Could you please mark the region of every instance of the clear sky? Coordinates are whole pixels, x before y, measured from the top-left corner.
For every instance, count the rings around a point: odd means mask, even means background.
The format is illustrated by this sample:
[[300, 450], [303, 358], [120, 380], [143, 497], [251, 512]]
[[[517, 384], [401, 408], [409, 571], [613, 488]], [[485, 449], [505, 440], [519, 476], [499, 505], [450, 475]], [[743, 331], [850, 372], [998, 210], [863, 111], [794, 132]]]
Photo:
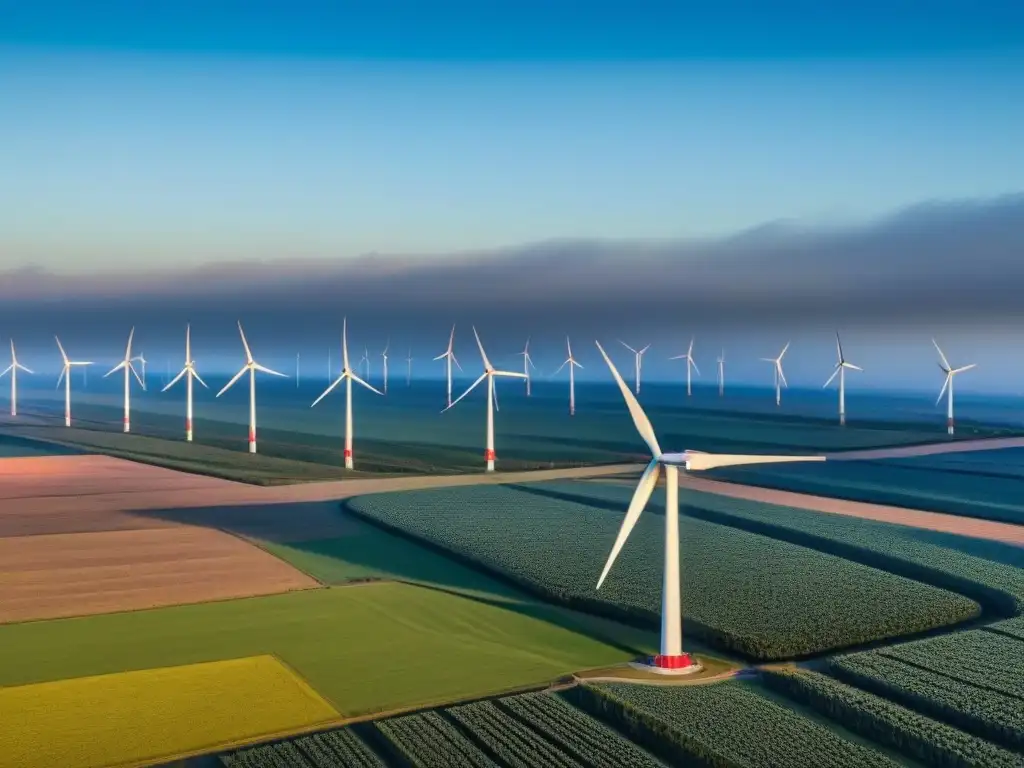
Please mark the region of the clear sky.
[[370, 252], [422, 254], [519, 244], [555, 237], [632, 238], [721, 235], [778, 218], [856, 221], [924, 200], [984, 197], [1019, 190], [1024, 166], [1024, 5], [1018, 2], [613, 2], [397, 2], [217, 2], [213, 0], [94, 2], [0, 2], [0, 268], [34, 265], [61, 271], [84, 267], [200, 264], [227, 258], [344, 257]]

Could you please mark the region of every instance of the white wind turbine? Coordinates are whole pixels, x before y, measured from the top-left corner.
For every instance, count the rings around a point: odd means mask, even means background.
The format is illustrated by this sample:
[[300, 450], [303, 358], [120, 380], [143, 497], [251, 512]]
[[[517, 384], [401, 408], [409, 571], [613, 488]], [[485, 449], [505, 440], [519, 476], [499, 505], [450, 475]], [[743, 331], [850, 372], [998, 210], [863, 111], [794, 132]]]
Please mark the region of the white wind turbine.
[[[190, 335], [190, 324], [186, 325], [186, 339], [185, 362], [183, 369], [161, 391], [167, 391], [184, 376], [186, 377], [186, 441], [191, 442], [193, 438], [193, 391], [192, 378], [198, 381], [204, 388], [208, 388], [195, 369], [191, 354]], [[253, 442], [254, 446], [255, 420], [254, 415], [252, 420]]]
[[407, 387], [411, 387], [411, 381], [412, 367], [413, 357], [411, 354], [411, 348], [410, 348], [406, 359], [407, 365]]
[[687, 353], [669, 358], [671, 360], [686, 360], [686, 372], [687, 394], [690, 397], [692, 393], [691, 386], [691, 366], [700, 376], [700, 372], [692, 356], [694, 340], [692, 337]]
[[382, 353], [383, 363], [383, 394], [386, 395], [388, 386], [388, 355], [390, 340], [388, 339], [385, 347]]
[[780, 355], [776, 358], [760, 358], [764, 361], [773, 363], [774, 383], [776, 394], [776, 401], [777, 407], [781, 402], [781, 387], [784, 386], [788, 387], [783, 371], [782, 364], [782, 360], [791, 342], [787, 342]]
[[725, 360], [723, 348], [721, 355], [717, 358], [718, 372], [718, 377], [719, 395], [720, 397], [724, 396], [724, 366]]
[[700, 669], [682, 649], [682, 631], [679, 544], [678, 469], [682, 467], [689, 471], [698, 471], [722, 467], [749, 464], [816, 461], [825, 461], [825, 456], [781, 456], [712, 454], [691, 450], [680, 453], [662, 453], [650, 421], [599, 343], [598, 347], [623, 396], [637, 431], [650, 449], [652, 458], [640, 479], [608, 559], [597, 583], [599, 590], [656, 486], [663, 466], [665, 471], [665, 519], [661, 641], [659, 654], [650, 660], [650, 670], [664, 674], [684, 674]]
[[529, 353], [529, 345], [530, 339], [528, 338], [522, 352], [518, 353], [520, 355], [524, 358], [524, 372], [526, 383], [526, 395], [528, 398], [531, 394], [531, 389], [530, 368], [537, 370]]
[[836, 334], [837, 350], [837, 362], [832, 374], [822, 387], [826, 389], [838, 374], [839, 380], [839, 421], [840, 425], [845, 425], [846, 421], [845, 410], [845, 370], [848, 369], [862, 371], [862, 368], [846, 361], [841, 345], [839, 334]]
[[432, 360], [436, 361], [444, 359], [446, 363], [447, 393], [447, 408], [452, 407], [452, 362], [462, 371], [461, 365], [458, 362], [453, 350], [455, 325], [453, 325], [450, 336], [449, 342], [446, 351]]
[[65, 351], [58, 338], [55, 335], [55, 339], [61, 354], [63, 361], [63, 367], [57, 385], [59, 387], [62, 379], [65, 384], [65, 427], [71, 427], [71, 369], [75, 366], [88, 366], [93, 364], [92, 362], [82, 361], [71, 361], [67, 356]]
[[131, 347], [134, 334], [134, 327], [132, 327], [129, 335], [124, 359], [112, 369], [103, 376], [105, 378], [120, 370], [124, 369], [124, 399], [123, 432], [130, 433], [130, 385], [131, 375], [133, 375], [145, 391], [145, 384], [132, 364]]
[[574, 370], [575, 367], [584, 368], [574, 359], [571, 348], [571, 344], [568, 336], [566, 337], [568, 357], [555, 372], [556, 375], [559, 372], [567, 365], [569, 366], [569, 381], [570, 385], [569, 394], [569, 411], [571, 417], [575, 414]]
[[524, 373], [497, 370], [491, 365], [475, 327], [472, 327], [484, 366], [484, 372], [467, 390], [441, 412], [447, 411], [456, 404], [486, 379], [488, 388], [486, 441], [485, 458], [487, 471], [494, 471], [495, 466], [494, 435], [494, 412], [498, 407], [494, 381], [495, 377], [527, 378]]
[[18, 362], [13, 339], [10, 340], [11, 356], [11, 364], [2, 372], [0, 372], [0, 378], [9, 373], [11, 376], [11, 416], [17, 416], [17, 372], [20, 370], [30, 374], [34, 374], [34, 372]]
[[952, 368], [936, 341], [933, 338], [933, 344], [938, 352], [942, 362], [938, 365], [945, 374], [945, 381], [937, 399], [936, 404], [941, 401], [943, 395], [948, 393], [947, 406], [947, 434], [954, 435], [953, 378], [956, 374], [975, 368], [977, 364], [972, 364], [958, 368]]
[[368, 348], [364, 347], [364, 354], [360, 360], [358, 365], [360, 369], [364, 371], [364, 376], [369, 380], [370, 374], [370, 362], [368, 354]]
[[352, 444], [353, 440], [352, 381], [356, 382], [376, 393], [383, 396], [381, 392], [365, 381], [349, 368], [349, 360], [347, 342], [347, 318], [344, 318], [343, 323], [342, 345], [343, 365], [341, 374], [309, 407], [313, 407], [329, 394], [340, 382], [345, 381], [346, 385], [345, 439], [344, 448], [344, 463], [345, 469], [354, 469]]
[[287, 378], [286, 374], [280, 373], [259, 364], [254, 359], [239, 320], [238, 326], [246, 357], [246, 363], [234, 377], [215, 396], [219, 397], [225, 392], [247, 372], [249, 373], [250, 391], [248, 450], [252, 455], [257, 452], [256, 437], [256, 399], [255, 376], [256, 371]]
[[632, 352], [634, 353], [635, 359], [635, 390], [638, 395], [640, 392], [640, 388], [642, 361], [643, 354], [652, 346], [649, 344], [638, 351], [624, 342], [620, 340], [621, 344]]

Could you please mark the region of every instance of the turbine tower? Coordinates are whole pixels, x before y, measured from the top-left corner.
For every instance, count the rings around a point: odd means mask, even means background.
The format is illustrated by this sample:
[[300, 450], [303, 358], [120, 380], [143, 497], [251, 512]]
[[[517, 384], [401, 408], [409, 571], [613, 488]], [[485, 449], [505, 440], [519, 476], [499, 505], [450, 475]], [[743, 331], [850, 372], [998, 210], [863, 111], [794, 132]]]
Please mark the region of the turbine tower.
[[413, 357], [411, 354], [411, 348], [410, 348], [406, 359], [407, 365], [407, 387], [411, 387], [411, 381], [412, 367]]
[[13, 339], [10, 340], [11, 356], [11, 364], [2, 372], [0, 372], [0, 378], [9, 373], [11, 376], [11, 416], [17, 416], [17, 372], [20, 370], [30, 374], [34, 374], [34, 372], [18, 362]]
[[529, 353], [529, 345], [530, 339], [528, 338], [524, 347], [524, 350], [518, 354], [522, 356], [524, 360], [524, 374], [526, 378], [526, 395], [528, 398], [531, 394], [531, 389], [530, 368], [536, 368]]
[[389, 338], [382, 353], [383, 363], [383, 394], [386, 395], [388, 386], [388, 353], [390, 342]]
[[669, 358], [671, 360], [679, 360], [681, 359], [686, 361], [686, 373], [687, 393], [688, 397], [692, 395], [691, 384], [691, 366], [700, 376], [700, 372], [692, 356], [694, 341], [692, 337], [687, 353]]
[[119, 370], [124, 370], [124, 399], [123, 432], [130, 433], [130, 385], [131, 375], [133, 375], [145, 391], [145, 384], [132, 364], [131, 347], [134, 334], [134, 327], [132, 327], [129, 335], [124, 359], [110, 371], [104, 375], [104, 379]]
[[486, 468], [488, 472], [494, 471], [495, 465], [494, 436], [494, 412], [498, 407], [494, 381], [495, 377], [527, 378], [525, 374], [521, 373], [496, 370], [491, 364], [487, 356], [475, 327], [472, 327], [484, 366], [484, 373], [461, 395], [441, 412], [447, 411], [456, 404], [486, 379], [488, 388], [487, 411], [486, 446], [485, 452]]
[[73, 366], [88, 366], [93, 364], [92, 362], [80, 361], [70, 361], [58, 338], [55, 335], [55, 339], [63, 360], [63, 367], [57, 385], [59, 387], [62, 380], [65, 382], [65, 427], [71, 427], [71, 371]]
[[776, 401], [777, 407], [781, 402], [781, 386], [785, 386], [789, 388], [785, 378], [782, 366], [782, 360], [791, 342], [787, 342], [780, 355], [776, 358], [760, 358], [764, 361], [773, 363], [774, 383], [776, 395]]
[[642, 355], [652, 346], [649, 344], [638, 351], [624, 342], [620, 340], [621, 344], [634, 353], [635, 359], [635, 390], [636, 394], [640, 393], [641, 372], [642, 364]]
[[584, 368], [574, 359], [571, 348], [571, 344], [568, 336], [566, 337], [568, 357], [555, 372], [556, 375], [559, 372], [567, 365], [569, 366], [569, 412], [570, 416], [574, 416], [575, 412], [574, 374], [574, 367]]
[[724, 396], [724, 366], [725, 360], [723, 348], [721, 355], [717, 358], [718, 370], [718, 379], [719, 395], [720, 397]]
[[342, 340], [343, 365], [341, 375], [309, 406], [312, 408], [328, 395], [340, 382], [345, 381], [346, 385], [346, 403], [344, 453], [344, 468], [350, 470], [354, 468], [352, 444], [353, 446], [353, 439], [352, 381], [356, 382], [376, 393], [383, 396], [383, 393], [370, 385], [349, 368], [349, 360], [347, 342], [347, 318], [344, 318]]
[[452, 399], [452, 362], [462, 371], [461, 366], [458, 362], [453, 350], [455, 326], [453, 324], [448, 345], [446, 351], [432, 360], [436, 361], [444, 359], [446, 363], [447, 393], [447, 401], [446, 408], [450, 408], [453, 404]]
[[832, 374], [822, 387], [826, 389], [838, 374], [839, 380], [839, 423], [842, 427], [846, 423], [845, 408], [845, 370], [849, 369], [858, 371], [862, 371], [863, 369], [849, 362], [845, 359], [838, 331], [836, 335], [837, 351], [837, 362]]
[[953, 377], [958, 374], [976, 367], [976, 364], [972, 364], [958, 368], [952, 368], [943, 352], [939, 347], [936, 341], [932, 339], [934, 345], [941, 359], [940, 368], [945, 374], [945, 381], [937, 399], [936, 404], [940, 402], [944, 394], [948, 392], [947, 405], [947, 434], [954, 435]]
[[[193, 438], [193, 387], [192, 382], [193, 378], [201, 384], [204, 388], [208, 388], [195, 369], [191, 354], [190, 335], [190, 324], [186, 325], [186, 339], [185, 362], [183, 369], [161, 390], [165, 392], [184, 376], [186, 377], [186, 441], [191, 442]], [[253, 433], [255, 422], [253, 418]]]
[[641, 477], [608, 559], [597, 583], [600, 588], [654, 490], [664, 466], [666, 487], [661, 641], [659, 654], [649, 661], [650, 670], [663, 674], [685, 674], [700, 669], [682, 649], [682, 631], [679, 544], [678, 473], [680, 467], [692, 472], [720, 467], [750, 464], [813, 461], [825, 461], [825, 456], [771, 456], [711, 454], [690, 450], [679, 453], [662, 453], [652, 426], [642, 408], [599, 343], [596, 343], [625, 400], [636, 429], [651, 451], [652, 458]]
[[249, 372], [250, 392], [248, 452], [254, 455], [257, 451], [256, 438], [256, 399], [255, 376], [256, 371], [282, 377], [288, 376], [263, 366], [254, 360], [239, 320], [238, 326], [246, 357], [246, 363], [234, 377], [215, 396], [219, 397], [238, 381], [245, 373]]

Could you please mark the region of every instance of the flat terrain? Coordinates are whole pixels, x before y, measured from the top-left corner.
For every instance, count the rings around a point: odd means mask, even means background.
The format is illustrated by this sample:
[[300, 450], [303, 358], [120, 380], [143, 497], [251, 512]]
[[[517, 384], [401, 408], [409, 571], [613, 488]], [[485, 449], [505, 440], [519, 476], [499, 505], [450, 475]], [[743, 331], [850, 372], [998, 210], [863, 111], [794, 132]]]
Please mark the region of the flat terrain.
[[111, 765], [114, 755], [118, 765], [147, 763], [230, 746], [272, 734], [283, 735], [336, 720], [339, 714], [301, 679], [270, 655], [241, 659], [96, 676], [0, 689], [0, 720], [5, 723], [0, 765], [22, 768], [100, 768]]
[[0, 623], [111, 612], [269, 594], [318, 587], [318, 582], [264, 551], [229, 534], [205, 528], [177, 525], [167, 528], [9, 537], [0, 539]]

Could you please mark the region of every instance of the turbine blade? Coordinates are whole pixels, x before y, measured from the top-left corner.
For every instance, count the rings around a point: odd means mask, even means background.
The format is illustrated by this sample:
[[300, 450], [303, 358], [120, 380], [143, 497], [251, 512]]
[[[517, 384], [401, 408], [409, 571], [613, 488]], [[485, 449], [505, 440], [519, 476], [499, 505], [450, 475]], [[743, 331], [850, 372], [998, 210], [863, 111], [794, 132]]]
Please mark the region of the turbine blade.
[[344, 380], [347, 374], [343, 374], [331, 383], [325, 391], [311, 404], [311, 408], [318, 404], [322, 400]]
[[383, 396], [383, 393], [372, 386], [358, 376], [354, 373], [350, 373], [352, 380], [361, 385], [374, 392], [379, 395]]
[[58, 337], [54, 336], [62, 357], [65, 363], [68, 363], [68, 358], [64, 349]]
[[652, 344], [648, 344], [639, 351], [638, 354], [642, 356], [646, 351], [648, 351]]
[[0, 379], [15, 368], [15, 364], [11, 363], [13, 364], [10, 365], [0, 373]]
[[484, 363], [485, 369], [491, 369], [492, 367], [484, 349], [481, 341], [477, 331], [473, 325], [473, 330], [476, 341]]
[[863, 371], [863, 368], [853, 364], [844, 361], [843, 367], [854, 370], [859, 371]]
[[180, 373], [173, 378], [166, 386], [162, 388], [161, 392], [165, 392], [181, 379], [187, 372], [189, 368], [183, 368]]
[[[683, 455], [685, 459], [685, 466], [688, 471], [700, 471], [723, 467], [759, 464], [791, 463], [802, 462], [826, 462], [826, 456], [741, 455], [733, 454], [716, 454], [688, 451]], [[670, 464], [669, 459], [676, 459], [675, 455], [663, 457], [663, 460]]]
[[685, 359], [688, 357], [686, 354], [683, 354], [679, 355], [668, 358], [668, 360], [676, 360]]
[[960, 368], [952, 370], [951, 373], [954, 374], [966, 371], [975, 368], [977, 364], [971, 364], [969, 365], [960, 367]]
[[620, 344], [621, 344], [629, 350], [635, 354], [637, 354], [637, 351], [629, 345], [625, 343], [626, 342], [620, 340]]
[[570, 363], [569, 359], [565, 360], [561, 365], [552, 375], [557, 375], [566, 365]]
[[441, 354], [434, 358], [433, 359], [434, 361], [438, 361], [446, 358], [447, 356], [447, 350], [446, 352]]
[[207, 384], [203, 380], [195, 370], [194, 368], [190, 368], [190, 375], [194, 377], [204, 388], [208, 388]]
[[844, 362], [844, 358], [840, 340], [839, 334], [837, 331], [836, 335], [837, 349], [838, 360], [840, 363]]
[[778, 363], [778, 373], [781, 381], [784, 386], [788, 389], [788, 383], [785, 378], [781, 363]]
[[57, 384], [55, 388], [59, 388], [64, 378], [68, 371], [68, 369], [66, 366], [62, 368]]
[[347, 371], [349, 368], [349, 358], [347, 342], [347, 316], [343, 320], [342, 348], [343, 354], [343, 371]]
[[653, 458], [659, 457], [662, 453], [652, 426], [648, 418], [632, 392], [622, 378], [600, 343], [595, 341], [601, 354], [612, 373], [626, 402], [627, 407], [633, 420], [638, 432], [649, 448]]
[[939, 346], [933, 337], [932, 341], [938, 353], [943, 364], [947, 370], [952, 367], [949, 363], [946, 357]]
[[465, 391], [448, 406], [440, 412], [442, 413], [453, 407], [465, 397], [483, 381], [489, 375], [485, 372]]
[[842, 366], [839, 364], [837, 364], [832, 374], [828, 379], [823, 386], [823, 388], [827, 388], [832, 381], [836, 378], [840, 371]]
[[245, 366], [217, 393], [216, 397], [219, 397], [238, 381], [248, 370], [248, 366]]
[[190, 324], [187, 324], [186, 329], [186, 363], [191, 363], [190, 338]]
[[497, 388], [495, 384], [494, 378], [492, 377], [490, 384], [494, 401], [495, 412], [499, 412], [500, 410], [498, 398]]
[[655, 488], [661, 469], [656, 457], [649, 463], [639, 481], [608, 559], [597, 583], [597, 589], [600, 589], [614, 563], [651, 496]]
[[19, 363], [16, 363], [15, 366], [16, 367], [25, 372], [34, 375], [34, 371]]
[[258, 371], [272, 375], [283, 377], [288, 377], [288, 375], [271, 369], [264, 366], [258, 363], [253, 362], [253, 367]]
[[122, 362], [118, 364], [112, 369], [102, 376], [105, 378], [109, 376], [119, 370], [125, 367], [125, 362]]
[[520, 378], [524, 379], [527, 378], [526, 374], [521, 372], [517, 372], [497, 370], [492, 370], [491, 374], [495, 376], [504, 377]]
[[131, 356], [131, 350], [132, 342], [134, 334], [134, 327], [132, 327], [130, 331], [126, 348], [125, 360], [130, 360]]
[[945, 393], [951, 379], [952, 373], [947, 372], [944, 382], [936, 401], [936, 405], [940, 402]]
[[146, 389], [145, 384], [136, 370], [129, 361], [127, 364], [129, 369], [144, 391]]
[[571, 360], [572, 364], [582, 369], [583, 367], [583, 366], [574, 360]]
[[249, 363], [253, 362], [253, 357], [242, 327], [240, 321], [236, 321], [239, 329], [242, 342], [245, 350], [246, 358]]
[[696, 371], [699, 377], [701, 375], [698, 367], [694, 360], [690, 357], [688, 355], [688, 363], [691, 364]]
[[451, 359], [452, 361], [459, 370], [461, 373], [463, 370], [454, 353], [451, 354]]
[[788, 341], [786, 345], [784, 347], [778, 358], [779, 361], [781, 361], [789, 347], [790, 347], [791, 342]]

